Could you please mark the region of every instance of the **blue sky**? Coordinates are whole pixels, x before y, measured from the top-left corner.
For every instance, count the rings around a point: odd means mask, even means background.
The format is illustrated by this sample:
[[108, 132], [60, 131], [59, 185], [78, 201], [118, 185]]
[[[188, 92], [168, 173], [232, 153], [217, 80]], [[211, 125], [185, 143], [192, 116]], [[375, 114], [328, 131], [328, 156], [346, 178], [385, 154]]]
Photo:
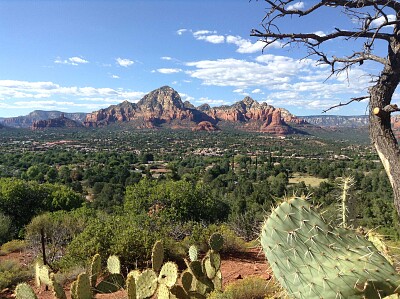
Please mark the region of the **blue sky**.
[[[329, 68], [316, 65], [316, 59], [301, 59], [307, 54], [303, 49], [283, 47], [279, 44], [262, 50], [263, 44], [250, 36], [251, 28], [259, 28], [266, 6], [265, 1], [229, 0], [209, 0], [193, 1], [189, 0], [103, 1], [88, 0], [74, 1], [40, 1], [0, 0], [0, 117], [24, 115], [36, 109], [72, 112], [91, 112], [125, 100], [136, 102], [148, 92], [165, 85], [169, 85], [179, 92], [183, 101], [188, 100], [196, 106], [206, 103], [215, 106], [234, 103], [248, 95], [258, 101], [285, 108], [296, 115], [310, 115], [321, 114], [322, 110], [352, 97], [365, 95], [370, 79], [367, 73], [380, 71], [380, 66], [369, 64], [351, 69], [349, 81], [345, 74], [325, 81], [329, 74]], [[281, 24], [284, 30], [289, 31], [331, 32], [334, 28], [351, 24], [351, 20], [339, 14], [332, 18], [332, 12], [326, 11], [312, 21], [308, 19]], [[347, 115], [365, 114], [366, 103], [356, 103], [330, 113]], [[342, 43], [331, 42], [329, 46], [331, 54], [340, 54], [349, 49]], [[312, 5], [312, 1], [296, 4], [305, 7]]]

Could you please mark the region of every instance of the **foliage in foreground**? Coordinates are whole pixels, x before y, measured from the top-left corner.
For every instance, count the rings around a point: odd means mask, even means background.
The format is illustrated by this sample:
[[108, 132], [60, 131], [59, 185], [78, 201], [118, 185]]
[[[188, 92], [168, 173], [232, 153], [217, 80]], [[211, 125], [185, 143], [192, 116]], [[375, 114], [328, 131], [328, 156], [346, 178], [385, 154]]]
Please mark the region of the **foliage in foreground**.
[[271, 282], [266, 283], [265, 279], [258, 277], [248, 277], [241, 280], [237, 281], [231, 284], [229, 284], [223, 292], [219, 291], [215, 291], [211, 293], [208, 299], [255, 299], [274, 298], [275, 295], [279, 290], [277, 285]]
[[350, 229], [334, 227], [326, 222], [321, 215], [314, 211], [309, 202], [301, 198], [294, 197], [282, 203], [275, 209], [264, 223], [261, 233], [261, 244], [275, 276], [290, 295], [299, 298], [381, 298], [399, 292], [398, 287], [399, 276], [392, 265], [376, 248], [372, 243]]

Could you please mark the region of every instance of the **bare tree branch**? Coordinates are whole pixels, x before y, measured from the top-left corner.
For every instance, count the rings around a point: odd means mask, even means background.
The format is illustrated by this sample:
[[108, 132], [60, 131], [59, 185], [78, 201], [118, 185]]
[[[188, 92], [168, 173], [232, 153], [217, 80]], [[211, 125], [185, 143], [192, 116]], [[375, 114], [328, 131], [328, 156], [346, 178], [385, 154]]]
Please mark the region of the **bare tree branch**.
[[351, 98], [351, 100], [345, 103], [340, 103], [331, 107], [327, 109], [322, 111], [324, 113], [325, 113], [335, 108], [336, 108], [348, 105], [353, 102], [359, 102], [363, 100], [368, 99], [371, 97], [369, 96], [363, 96], [361, 97]]

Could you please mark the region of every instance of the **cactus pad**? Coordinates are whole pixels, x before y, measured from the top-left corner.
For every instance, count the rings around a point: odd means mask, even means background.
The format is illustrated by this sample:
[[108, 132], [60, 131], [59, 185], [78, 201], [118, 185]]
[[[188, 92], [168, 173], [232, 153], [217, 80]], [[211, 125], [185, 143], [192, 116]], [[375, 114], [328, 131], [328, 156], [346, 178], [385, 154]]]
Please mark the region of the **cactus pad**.
[[98, 293], [100, 293], [104, 294], [117, 292], [119, 290], [124, 287], [125, 281], [122, 275], [117, 273], [115, 273], [109, 275], [98, 284], [95, 289]]
[[208, 278], [213, 279], [216, 275], [217, 270], [216, 269], [212, 264], [211, 260], [209, 256], [206, 256], [204, 259], [203, 263], [205, 272]]
[[152, 251], [152, 257], [151, 255], [152, 261], [152, 267], [155, 272], [159, 272], [163, 264], [164, 254], [164, 249], [162, 241], [158, 240], [154, 245]]
[[157, 299], [169, 299], [170, 297], [170, 292], [167, 286], [163, 284], [160, 284], [159, 288], [158, 289], [157, 295]]
[[186, 292], [189, 292], [192, 286], [193, 277], [192, 273], [188, 271], [184, 271], [181, 276], [181, 280], [182, 284], [183, 287]]
[[219, 233], [215, 233], [211, 235], [209, 241], [209, 245], [212, 250], [217, 252], [221, 250], [223, 246], [223, 236]]
[[157, 277], [156, 273], [152, 270], [151, 269], [147, 269], [142, 272], [136, 280], [136, 285], [137, 299], [147, 298], [153, 296], [158, 286]]
[[197, 261], [198, 259], [198, 250], [196, 246], [195, 245], [191, 245], [189, 248], [188, 252], [190, 260], [191, 261]]
[[71, 299], [77, 299], [76, 291], [77, 287], [77, 282], [76, 280], [72, 282], [70, 288], [71, 295]]
[[170, 290], [170, 298], [173, 299], [189, 299], [189, 297], [185, 291], [182, 286], [178, 285], [174, 285]]
[[178, 276], [178, 267], [175, 263], [171, 262], [166, 262], [162, 267], [160, 271], [158, 281], [160, 284], [164, 284], [170, 288], [171, 287], [177, 282]]
[[26, 283], [21, 283], [17, 285], [15, 289], [15, 298], [18, 299], [37, 299], [37, 297], [32, 288]]
[[128, 299], [136, 299], [136, 290], [135, 273], [136, 272], [132, 271], [128, 273], [126, 281], [126, 289], [128, 297]]
[[52, 284], [52, 286], [53, 294], [56, 299], [67, 299], [65, 292], [61, 284], [56, 281], [54, 273], [52, 273], [51, 272], [50, 277]]
[[95, 254], [93, 257], [91, 262], [89, 266], [89, 273], [91, 284], [91, 286], [95, 286], [98, 278], [101, 272], [101, 257], [99, 254]]
[[114, 255], [111, 255], [107, 260], [107, 267], [108, 271], [112, 274], [120, 274], [121, 270], [121, 266], [120, 261], [118, 257]]
[[90, 280], [89, 275], [85, 273], [82, 273], [78, 275], [76, 282], [76, 287], [75, 294], [77, 299], [92, 299], [92, 293], [90, 284]]
[[292, 198], [276, 208], [264, 223], [261, 234], [261, 243], [267, 258], [275, 275], [281, 284], [287, 291], [289, 295], [298, 298], [316, 299], [323, 298], [371, 298], [382, 298], [395, 292], [400, 282], [400, 277], [391, 265], [378, 251], [372, 243], [350, 230], [339, 228], [335, 228], [326, 223], [322, 217], [312, 209], [308, 202], [300, 198]]
[[197, 278], [202, 277], [204, 275], [201, 262], [199, 261], [194, 261], [189, 263], [189, 268], [192, 274]]

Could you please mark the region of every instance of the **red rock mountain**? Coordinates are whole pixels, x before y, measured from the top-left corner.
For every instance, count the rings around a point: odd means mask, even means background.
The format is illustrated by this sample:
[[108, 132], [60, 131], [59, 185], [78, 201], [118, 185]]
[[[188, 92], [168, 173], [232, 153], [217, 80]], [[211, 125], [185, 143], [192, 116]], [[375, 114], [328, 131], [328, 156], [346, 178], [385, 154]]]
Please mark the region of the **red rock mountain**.
[[201, 122], [197, 124], [198, 125], [191, 130], [194, 131], [205, 131], [209, 132], [221, 130], [219, 128], [208, 121], [201, 121]]
[[52, 128], [71, 128], [82, 127], [82, 124], [80, 123], [65, 117], [62, 113], [61, 116], [57, 118], [45, 120], [42, 120], [34, 121], [32, 125], [32, 129], [37, 130], [37, 129]]
[[298, 124], [305, 122], [290, 114], [287, 110], [276, 108], [265, 103], [260, 103], [247, 96], [242, 100], [230, 106], [210, 107], [207, 103], [196, 108], [192, 104], [188, 102], [183, 103], [179, 94], [172, 88], [168, 86], [164, 86], [151, 92], [143, 97], [139, 102], [135, 103], [125, 102], [88, 114], [83, 124], [88, 127], [96, 127], [121, 122], [131, 122], [135, 127], [142, 128], [153, 128], [163, 125], [169, 125], [172, 127], [190, 127], [195, 130], [216, 130], [215, 125], [221, 123], [234, 123], [252, 130], [266, 132], [276, 134], [287, 134], [297, 132], [287, 124], [293, 123]]

